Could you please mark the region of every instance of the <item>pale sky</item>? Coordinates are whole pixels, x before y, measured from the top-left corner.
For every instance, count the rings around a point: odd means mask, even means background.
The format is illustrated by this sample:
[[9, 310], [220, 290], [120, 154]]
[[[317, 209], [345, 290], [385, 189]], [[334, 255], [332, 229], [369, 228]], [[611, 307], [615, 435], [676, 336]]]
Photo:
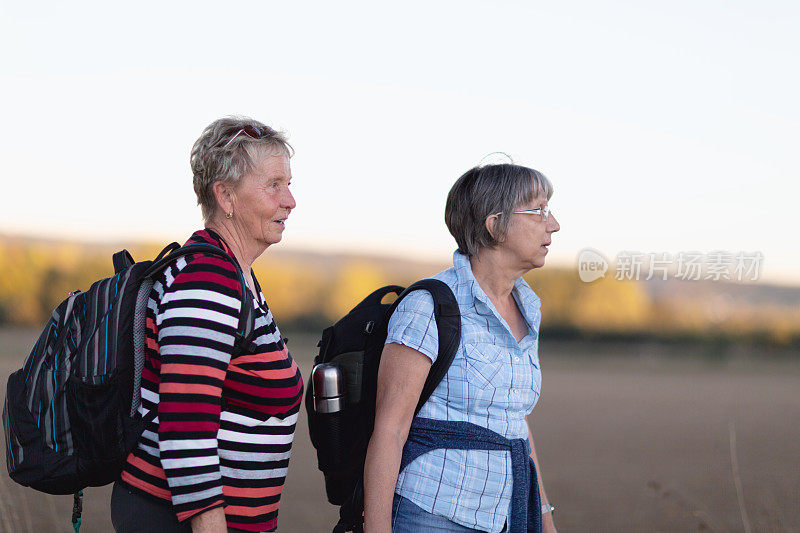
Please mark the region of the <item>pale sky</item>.
[[447, 261], [455, 246], [443, 223], [444, 198], [455, 179], [489, 152], [502, 151], [548, 175], [556, 189], [550, 204], [562, 227], [551, 247], [550, 261], [573, 265], [579, 250], [589, 246], [611, 257], [620, 251], [666, 252], [727, 250], [764, 253], [763, 280], [800, 284], [799, 203], [800, 199], [800, 75], [798, 69], [800, 6], [791, 2], [678, 1], [674, 2], [182, 2], [1, 2], [0, 7], [0, 95], [2, 182], [0, 232], [55, 236], [86, 240], [183, 240], [201, 224], [188, 165], [188, 150], [205, 125], [223, 115], [244, 114], [287, 131], [297, 152], [292, 164], [296, 202], [280, 247], [327, 251], [365, 251]]

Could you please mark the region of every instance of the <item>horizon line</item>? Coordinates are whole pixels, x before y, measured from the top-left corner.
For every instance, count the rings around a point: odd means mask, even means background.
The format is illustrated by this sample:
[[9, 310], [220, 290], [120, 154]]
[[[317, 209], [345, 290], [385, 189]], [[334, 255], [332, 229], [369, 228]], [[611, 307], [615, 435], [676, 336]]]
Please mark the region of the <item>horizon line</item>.
[[[332, 257], [339, 256], [353, 256], [378, 260], [393, 259], [400, 259], [409, 263], [435, 264], [447, 268], [450, 264], [450, 257], [455, 249], [447, 251], [439, 251], [422, 247], [412, 252], [416, 256], [411, 258], [408, 251], [398, 251], [382, 247], [369, 249], [357, 244], [344, 245], [337, 249], [316, 243], [302, 242], [298, 244], [281, 242], [272, 252], [277, 254], [290, 253], [306, 253]], [[168, 244], [164, 237], [148, 234], [140, 238], [124, 237], [115, 238], [99, 234], [82, 236], [67, 235], [57, 232], [53, 235], [46, 235], [39, 232], [16, 231], [10, 232], [0, 228], [0, 239], [6, 238], [13, 239], [93, 246], [111, 247], [123, 245], [150, 245], [158, 243]], [[800, 288], [800, 279], [772, 275], [753, 281], [737, 282], [733, 280], [718, 280], [732, 285], [751, 286], [767, 286], [791, 288]], [[577, 275], [577, 260], [567, 260], [562, 256], [553, 257], [547, 265], [554, 269], [565, 270], [575, 270]], [[677, 280], [681, 281], [696, 281], [694, 280]]]

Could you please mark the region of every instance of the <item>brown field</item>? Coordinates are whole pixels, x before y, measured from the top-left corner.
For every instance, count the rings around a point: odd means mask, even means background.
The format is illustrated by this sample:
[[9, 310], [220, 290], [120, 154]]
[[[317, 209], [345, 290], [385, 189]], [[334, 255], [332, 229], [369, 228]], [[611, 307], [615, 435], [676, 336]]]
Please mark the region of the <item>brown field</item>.
[[[607, 531], [800, 531], [800, 353], [789, 359], [758, 360], [763, 354], [752, 353], [732, 360], [700, 361], [653, 346], [638, 349], [606, 347], [601, 350], [578, 344], [549, 344], [545, 341], [541, 356], [544, 375], [543, 396], [532, 417], [532, 427], [549, 496], [557, 507], [556, 522], [560, 532]], [[280, 515], [280, 532], [330, 531], [338, 511], [326, 502], [303, 412], [300, 418]], [[0, 474], [0, 531], [71, 532], [71, 497], [45, 495], [12, 483], [4, 468]], [[21, 365], [38, 332], [0, 328], [0, 392], [4, 392], [6, 376]], [[106, 487], [86, 490], [82, 532], [111, 532], [108, 504], [110, 490]], [[307, 376], [316, 339], [294, 335], [289, 346]], [[733, 472], [733, 464], [738, 465], [738, 484]]]

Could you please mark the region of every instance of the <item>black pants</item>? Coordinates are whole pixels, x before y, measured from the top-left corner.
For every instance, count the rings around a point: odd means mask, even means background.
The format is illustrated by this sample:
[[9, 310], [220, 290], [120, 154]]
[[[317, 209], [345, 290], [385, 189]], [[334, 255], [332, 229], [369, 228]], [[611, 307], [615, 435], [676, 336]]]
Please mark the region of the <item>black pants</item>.
[[[174, 512], [171, 504], [157, 501], [130, 490], [119, 482], [115, 482], [113, 487], [110, 506], [112, 523], [116, 533], [192, 533], [190, 520], [179, 522]], [[228, 527], [228, 533], [251, 533], [243, 530]]]
[[116, 533], [191, 533], [190, 521], [179, 522], [170, 504], [166, 502], [161, 503], [134, 492], [118, 482], [115, 482], [113, 487], [110, 506], [112, 523]]

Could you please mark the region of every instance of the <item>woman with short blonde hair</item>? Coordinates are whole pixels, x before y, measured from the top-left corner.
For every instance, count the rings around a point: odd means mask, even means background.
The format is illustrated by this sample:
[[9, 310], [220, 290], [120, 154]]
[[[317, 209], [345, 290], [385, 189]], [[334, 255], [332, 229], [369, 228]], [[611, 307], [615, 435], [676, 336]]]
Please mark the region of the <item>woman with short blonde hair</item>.
[[[223, 255], [201, 252], [179, 259], [161, 274], [150, 293], [146, 321], [147, 348], [141, 387], [141, 416], [149, 421], [113, 490], [111, 504], [112, 523], [118, 532], [146, 531], [151, 532], [184, 531], [189, 532], [274, 531], [303, 389], [302, 378], [267, 305], [250, 265], [270, 246], [281, 241], [287, 219], [296, 204], [290, 189], [292, 151], [284, 135], [257, 121], [239, 116], [216, 120], [205, 129], [190, 153], [194, 187], [206, 226], [187, 240], [222, 249]], [[248, 324], [240, 324], [240, 316], [253, 317]]]

